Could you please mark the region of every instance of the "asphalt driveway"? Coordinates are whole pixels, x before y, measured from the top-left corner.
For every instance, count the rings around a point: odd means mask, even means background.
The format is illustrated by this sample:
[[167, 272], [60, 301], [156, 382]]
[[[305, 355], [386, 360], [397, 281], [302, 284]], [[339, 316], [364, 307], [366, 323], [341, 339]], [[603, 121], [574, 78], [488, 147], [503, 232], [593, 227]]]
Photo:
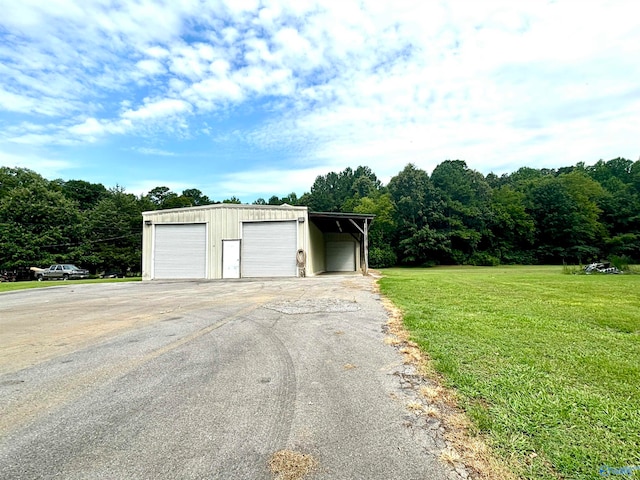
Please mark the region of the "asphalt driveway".
[[438, 433], [409, 412], [399, 377], [404, 368], [399, 352], [383, 342], [386, 315], [369, 279], [359, 276], [329, 276], [312, 278], [258, 281], [164, 282], [62, 285], [0, 295], [0, 479], [64, 478], [69, 479], [274, 479], [267, 464], [274, 453], [283, 450], [306, 454], [316, 462], [312, 479], [425, 479], [458, 478], [456, 472], [436, 458], [444, 445]]

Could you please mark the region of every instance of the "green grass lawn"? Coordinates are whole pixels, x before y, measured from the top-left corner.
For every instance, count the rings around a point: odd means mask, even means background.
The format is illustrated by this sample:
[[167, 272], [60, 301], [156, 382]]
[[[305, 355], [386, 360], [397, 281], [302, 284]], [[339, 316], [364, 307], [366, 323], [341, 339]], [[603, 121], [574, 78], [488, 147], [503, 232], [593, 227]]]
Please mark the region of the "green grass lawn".
[[[380, 281], [381, 291], [404, 311], [404, 321], [414, 340], [432, 358], [434, 366], [461, 395], [463, 407], [497, 454], [506, 460], [517, 474], [525, 478], [559, 478], [575, 479], [602, 478], [599, 469], [603, 466], [615, 467], [640, 466], [640, 275], [562, 275], [562, 267], [444, 267], [429, 269], [387, 269]], [[631, 478], [640, 478], [640, 470], [634, 470]]]
[[98, 279], [76, 280], [63, 281], [61, 280], [51, 280], [39, 282], [37, 281], [9, 282], [4, 282], [0, 283], [0, 293], [10, 291], [20, 290], [34, 288], [42, 288], [56, 286], [65, 286], [78, 284], [93, 283], [125, 282], [136, 281], [140, 281], [142, 277], [126, 277], [128, 278], [112, 279]]

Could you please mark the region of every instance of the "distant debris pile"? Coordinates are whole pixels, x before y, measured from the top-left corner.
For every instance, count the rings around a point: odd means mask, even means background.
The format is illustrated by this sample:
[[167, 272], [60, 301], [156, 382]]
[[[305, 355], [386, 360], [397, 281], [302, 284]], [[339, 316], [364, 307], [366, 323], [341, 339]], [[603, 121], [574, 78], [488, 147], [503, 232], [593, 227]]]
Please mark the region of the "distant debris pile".
[[588, 265], [584, 266], [584, 272], [587, 274], [597, 273], [614, 274], [622, 274], [623, 272], [616, 267], [612, 266], [610, 262], [595, 262], [597, 263], [592, 263]]

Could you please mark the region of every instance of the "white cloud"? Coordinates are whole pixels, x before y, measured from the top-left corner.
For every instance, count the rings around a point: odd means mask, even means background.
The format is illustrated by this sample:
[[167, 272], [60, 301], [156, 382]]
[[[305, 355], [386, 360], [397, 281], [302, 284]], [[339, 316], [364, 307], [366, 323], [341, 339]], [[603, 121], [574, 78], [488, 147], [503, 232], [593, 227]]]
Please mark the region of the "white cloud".
[[[145, 136], [145, 146], [158, 134], [163, 140], [209, 132], [221, 138], [224, 120], [235, 123], [235, 113], [257, 112], [266, 119], [244, 129], [232, 140], [269, 151], [299, 152], [298, 163], [337, 169], [356, 164], [367, 164], [382, 177], [394, 174], [408, 161], [429, 168], [447, 158], [462, 158], [484, 171], [520, 162], [535, 165], [544, 161], [551, 166], [619, 155], [636, 156], [638, 147], [633, 130], [640, 107], [639, 75], [640, 33], [627, 1], [594, 0], [578, 6], [570, 0], [543, 2], [482, 1], [417, 2], [413, 0], [317, 2], [274, 0], [263, 6], [256, 0], [205, 2], [191, 0], [164, 3], [145, 0], [112, 4], [101, 0], [73, 1], [0, 0], [0, 8], [13, 13], [0, 18], [0, 28], [7, 32], [0, 47], [0, 121], [12, 123], [12, 114], [22, 115], [39, 129], [4, 128], [4, 139], [24, 145], [70, 145], [95, 142], [116, 135]], [[206, 129], [201, 125], [214, 118]]]
[[23, 95], [19, 95], [1, 88], [0, 89], [0, 108], [3, 110], [13, 112], [30, 112], [34, 110], [37, 103], [35, 99], [30, 98]]
[[133, 149], [133, 150], [143, 154], [145, 155], [158, 156], [175, 156], [174, 152], [164, 150], [156, 148], [144, 147], [138, 147]]
[[140, 71], [144, 75], [150, 75], [150, 76], [162, 74], [166, 72], [166, 70], [162, 63], [156, 60], [148, 59], [137, 62], [136, 66]]
[[255, 12], [259, 6], [259, 0], [225, 0], [224, 2], [227, 9], [229, 9], [232, 13], [239, 14], [246, 13]]
[[195, 105], [202, 111], [208, 111], [232, 101], [241, 101], [244, 97], [244, 93], [241, 87], [235, 82], [229, 78], [208, 78], [185, 88], [181, 93], [184, 98]]
[[170, 56], [170, 52], [166, 49], [159, 46], [153, 46], [143, 50], [144, 54], [154, 59], [162, 59], [166, 58]]
[[185, 45], [175, 49], [172, 53], [170, 68], [171, 72], [180, 77], [185, 77], [192, 81], [195, 81], [202, 78], [207, 68], [206, 60], [200, 57], [201, 52], [198, 46]]
[[73, 134], [90, 136], [101, 135], [105, 132], [105, 125], [100, 122], [94, 118], [89, 118], [82, 123], [73, 126], [68, 129]]
[[9, 138], [8, 141], [15, 144], [19, 144], [31, 146], [62, 145], [73, 145], [77, 143], [69, 138], [52, 133], [50, 134], [39, 134], [28, 133], [24, 134], [18, 134]]
[[135, 110], [129, 109], [122, 113], [122, 117], [125, 119], [136, 120], [150, 120], [175, 116], [181, 114], [191, 112], [191, 105], [183, 100], [175, 99], [161, 99], [159, 100], [145, 102], [145, 105]]

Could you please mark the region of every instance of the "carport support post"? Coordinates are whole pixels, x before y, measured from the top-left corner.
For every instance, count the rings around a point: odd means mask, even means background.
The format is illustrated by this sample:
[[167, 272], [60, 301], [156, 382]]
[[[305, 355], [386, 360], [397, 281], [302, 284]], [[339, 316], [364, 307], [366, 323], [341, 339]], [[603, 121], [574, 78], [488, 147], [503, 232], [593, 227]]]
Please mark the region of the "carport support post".
[[368, 258], [368, 222], [366, 218], [364, 221], [364, 270], [363, 275], [368, 275], [368, 269], [369, 265]]
[[363, 236], [364, 261], [363, 275], [368, 275], [368, 222], [366, 217], [363, 222], [364, 224], [362, 229], [353, 219], [349, 218], [349, 221], [360, 231]]

